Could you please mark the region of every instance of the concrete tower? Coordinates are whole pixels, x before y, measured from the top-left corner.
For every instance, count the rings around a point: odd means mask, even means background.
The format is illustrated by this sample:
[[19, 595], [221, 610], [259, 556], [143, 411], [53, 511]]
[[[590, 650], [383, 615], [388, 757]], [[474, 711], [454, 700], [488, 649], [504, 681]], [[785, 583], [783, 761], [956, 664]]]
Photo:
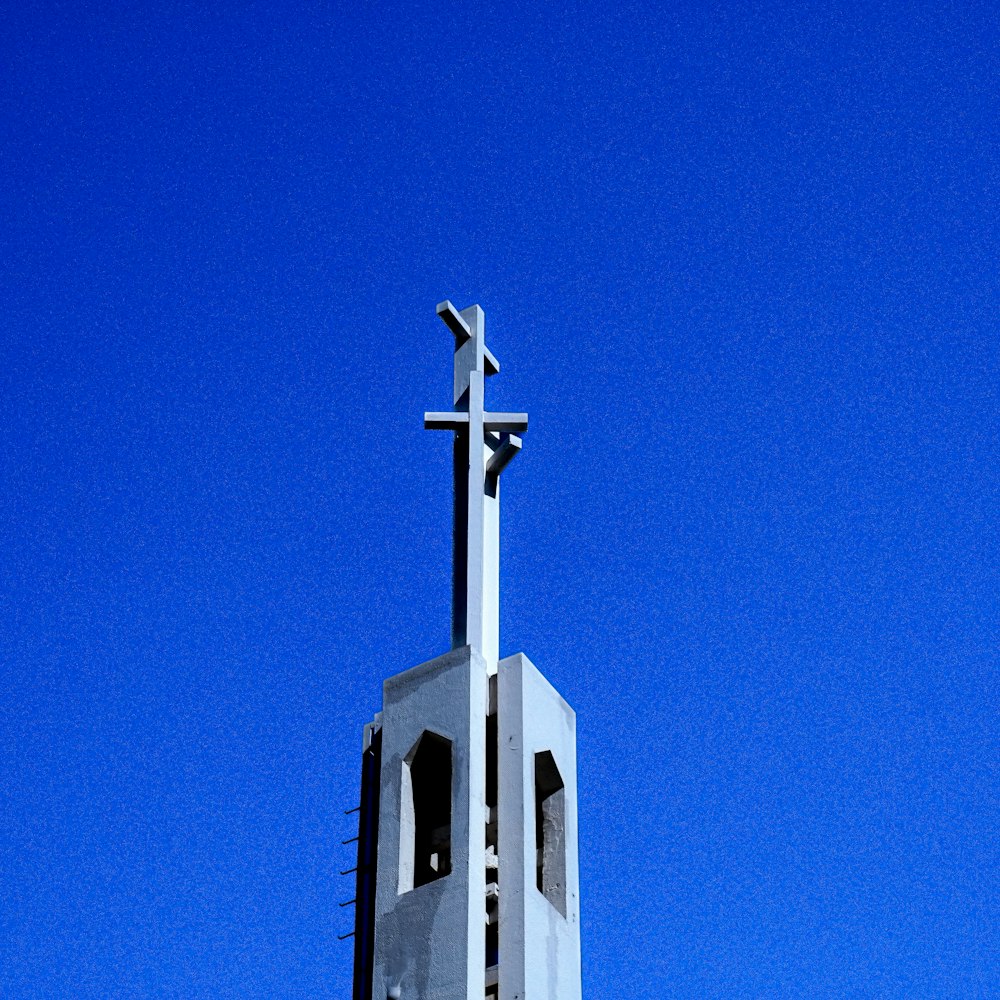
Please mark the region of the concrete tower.
[[453, 431], [455, 488], [452, 651], [385, 680], [382, 709], [364, 731], [356, 897], [354, 1000], [581, 1000], [574, 712], [523, 653], [499, 660], [499, 509], [501, 472], [522, 446], [516, 434], [527, 429], [527, 414], [486, 412], [483, 382], [500, 368], [484, 341], [484, 313], [477, 304], [459, 312], [446, 300], [436, 310], [455, 337], [453, 411], [425, 414], [425, 428]]

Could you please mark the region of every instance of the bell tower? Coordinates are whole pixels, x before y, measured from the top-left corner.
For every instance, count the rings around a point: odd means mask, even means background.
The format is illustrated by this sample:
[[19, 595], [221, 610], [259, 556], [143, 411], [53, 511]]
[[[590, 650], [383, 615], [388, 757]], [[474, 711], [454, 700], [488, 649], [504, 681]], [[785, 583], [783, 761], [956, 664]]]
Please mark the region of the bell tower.
[[485, 344], [485, 316], [477, 304], [458, 312], [447, 300], [436, 311], [454, 336], [454, 405], [451, 411], [425, 413], [425, 428], [453, 432], [454, 480], [452, 650], [384, 680], [382, 709], [364, 729], [356, 888], [354, 1000], [581, 1000], [575, 713], [523, 653], [499, 659], [499, 513], [501, 473], [521, 448], [527, 414], [487, 412], [484, 397], [486, 378], [499, 372], [500, 365]]

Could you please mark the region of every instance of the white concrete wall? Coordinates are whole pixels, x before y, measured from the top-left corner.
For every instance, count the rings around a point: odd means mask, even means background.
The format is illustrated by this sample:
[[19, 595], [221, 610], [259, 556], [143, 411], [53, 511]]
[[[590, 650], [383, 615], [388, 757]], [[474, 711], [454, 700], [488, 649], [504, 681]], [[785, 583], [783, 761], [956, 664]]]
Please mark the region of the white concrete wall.
[[[499, 766], [498, 827], [500, 870], [500, 953], [499, 976], [500, 1000], [581, 1000], [579, 872], [578, 851], [575, 713], [522, 653], [500, 661], [498, 675]], [[567, 911], [565, 918], [537, 888], [536, 874], [534, 754], [546, 750], [552, 753], [565, 786], [566, 897]]]
[[[486, 664], [479, 654], [465, 646], [384, 681], [382, 724], [382, 755], [374, 969], [372, 1000], [385, 1000], [390, 996], [407, 1000], [479, 1000], [485, 993], [484, 867], [485, 834], [485, 725], [488, 693]], [[399, 894], [400, 812], [403, 759], [426, 729], [453, 741], [451, 871], [449, 875], [405, 893]]]

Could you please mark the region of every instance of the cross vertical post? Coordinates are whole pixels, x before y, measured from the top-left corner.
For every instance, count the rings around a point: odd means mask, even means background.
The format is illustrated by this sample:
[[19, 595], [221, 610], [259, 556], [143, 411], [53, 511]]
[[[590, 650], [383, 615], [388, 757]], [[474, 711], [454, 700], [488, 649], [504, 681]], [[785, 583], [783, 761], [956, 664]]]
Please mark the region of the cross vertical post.
[[444, 429], [455, 432], [453, 452], [455, 498], [453, 532], [452, 648], [470, 645], [483, 655], [490, 673], [495, 673], [499, 655], [499, 480], [501, 472], [522, 445], [515, 433], [527, 430], [527, 413], [490, 413], [485, 410], [485, 377], [499, 372], [499, 364], [485, 345], [485, 315], [477, 304], [459, 312], [447, 300], [437, 307], [437, 312], [455, 336], [454, 375], [454, 411], [445, 413], [425, 413], [425, 428]]

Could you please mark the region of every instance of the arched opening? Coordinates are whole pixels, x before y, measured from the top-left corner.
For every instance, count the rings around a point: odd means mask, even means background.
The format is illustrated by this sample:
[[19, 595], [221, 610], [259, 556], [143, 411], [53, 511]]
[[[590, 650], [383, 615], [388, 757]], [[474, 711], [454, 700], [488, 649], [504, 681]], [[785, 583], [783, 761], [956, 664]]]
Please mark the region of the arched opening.
[[538, 889], [565, 918], [566, 915], [566, 866], [565, 789], [557, 766], [550, 751], [535, 753], [535, 821], [536, 843], [536, 883]]
[[403, 761], [400, 837], [400, 893], [405, 892], [447, 876], [451, 870], [452, 767], [452, 742], [443, 737], [426, 730]]

